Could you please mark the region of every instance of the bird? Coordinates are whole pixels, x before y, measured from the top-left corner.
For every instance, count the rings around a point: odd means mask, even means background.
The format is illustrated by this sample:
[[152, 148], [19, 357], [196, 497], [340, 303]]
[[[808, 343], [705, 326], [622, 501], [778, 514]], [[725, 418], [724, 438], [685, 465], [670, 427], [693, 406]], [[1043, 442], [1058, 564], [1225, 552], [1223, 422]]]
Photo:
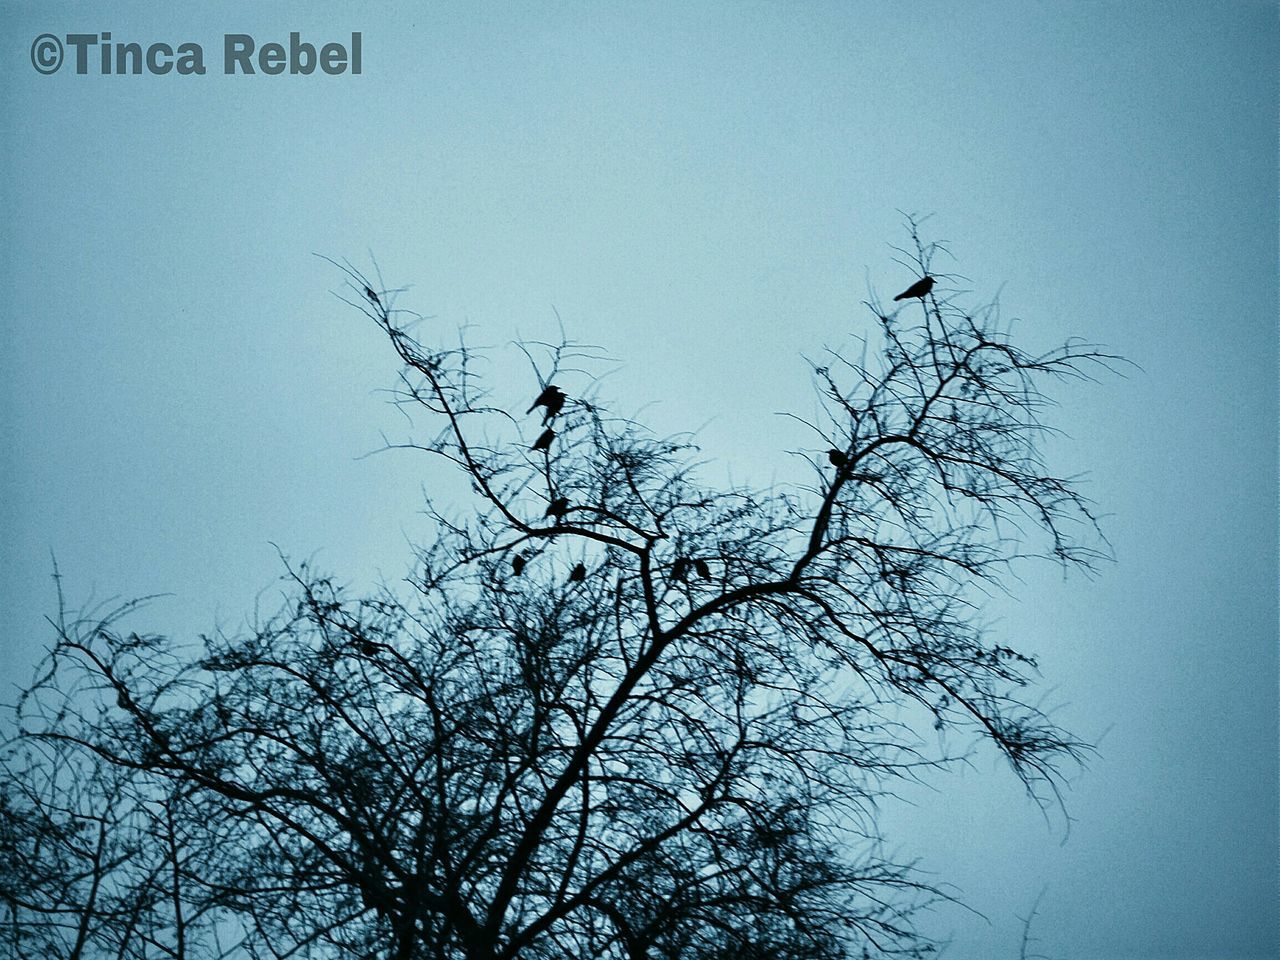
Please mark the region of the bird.
[[543, 422], [544, 426], [561, 411], [567, 398], [557, 385], [548, 384], [534, 401], [526, 413], [531, 413], [539, 406], [545, 407]]
[[549, 427], [542, 432], [533, 445], [531, 449], [534, 451], [549, 451], [551, 443], [555, 436], [555, 431]]
[[838, 468], [842, 468], [847, 464], [848, 460], [847, 456], [840, 450], [833, 448], [827, 452], [827, 458], [832, 465]]
[[569, 576], [569, 582], [581, 582], [585, 580], [586, 572], [585, 564], [579, 562], [573, 568]]
[[366, 285], [364, 288], [364, 294], [373, 304], [380, 306], [380, 300], [377, 294], [370, 286]]
[[923, 299], [932, 289], [935, 282], [933, 277], [927, 275], [915, 282], [904, 291], [892, 299], [896, 302], [904, 299], [917, 298]]
[[672, 571], [672, 579], [681, 582], [686, 582], [690, 561], [688, 558], [682, 556], [676, 558], [673, 564]]
[[565, 497], [555, 497], [550, 503], [544, 516], [547, 517], [554, 517], [558, 523], [562, 523], [565, 515], [569, 508], [569, 500]]
[[528, 414], [538, 407], [548, 404], [551, 400], [553, 396], [561, 392], [557, 385], [551, 384], [547, 384], [533, 402], [526, 412]]
[[567, 398], [565, 393], [558, 391], [549, 399], [545, 405], [545, 411], [543, 421], [544, 426], [548, 424], [553, 418], [559, 414], [563, 407]]
[[698, 558], [693, 561], [695, 571], [698, 577], [704, 579], [709, 579], [711, 575], [709, 567], [705, 559]]
[[516, 554], [511, 561], [512, 570], [514, 576], [521, 576], [527, 563], [527, 558], [522, 554]]

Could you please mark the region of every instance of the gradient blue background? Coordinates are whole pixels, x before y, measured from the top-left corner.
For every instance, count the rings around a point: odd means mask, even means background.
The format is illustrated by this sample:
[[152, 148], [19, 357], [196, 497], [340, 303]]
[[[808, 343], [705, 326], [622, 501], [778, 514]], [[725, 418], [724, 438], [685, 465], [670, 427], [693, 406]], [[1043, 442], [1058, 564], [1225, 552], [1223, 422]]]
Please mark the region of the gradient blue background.
[[[1062, 392], [1053, 462], [1065, 473], [1085, 472], [1119, 559], [1093, 582], [1036, 566], [991, 613], [1014, 644], [1041, 657], [1048, 705], [1101, 753], [1067, 796], [1073, 827], [1046, 821], [992, 756], [884, 807], [890, 840], [987, 917], [945, 908], [927, 920], [954, 959], [1016, 957], [1020, 917], [1045, 889], [1035, 928], [1041, 952], [1057, 958], [1263, 958], [1277, 955], [1276, 261], [1277, 15], [1273, 3], [543, 3], [197, 4], [4, 2], [0, 65], [4, 305], [0, 344], [0, 628], [6, 681], [25, 681], [50, 632], [52, 551], [73, 601], [168, 592], [133, 623], [186, 638], [275, 603], [276, 551], [311, 556], [356, 586], [403, 574], [437, 467], [405, 453], [358, 458], [406, 428], [381, 394], [395, 367], [376, 330], [330, 296], [340, 278], [311, 252], [379, 261], [389, 285], [414, 284], [403, 302], [492, 344], [555, 333], [553, 305], [573, 336], [606, 345], [623, 362], [606, 391], [662, 431], [696, 428], [718, 475], [765, 483], [798, 475], [792, 451], [809, 442], [776, 411], [813, 411], [802, 355], [868, 328], [866, 283], [890, 294], [910, 280], [886, 245], [903, 239], [898, 208], [933, 214], [931, 237], [949, 240], [979, 299], [997, 294], [1027, 346], [1049, 346], [1071, 334], [1106, 343], [1142, 366], [1127, 379]], [[27, 58], [36, 34], [104, 31], [121, 40], [202, 42], [212, 69], [204, 78], [38, 76]], [[222, 33], [286, 42], [292, 28], [316, 43], [364, 32], [363, 77], [219, 77]]]

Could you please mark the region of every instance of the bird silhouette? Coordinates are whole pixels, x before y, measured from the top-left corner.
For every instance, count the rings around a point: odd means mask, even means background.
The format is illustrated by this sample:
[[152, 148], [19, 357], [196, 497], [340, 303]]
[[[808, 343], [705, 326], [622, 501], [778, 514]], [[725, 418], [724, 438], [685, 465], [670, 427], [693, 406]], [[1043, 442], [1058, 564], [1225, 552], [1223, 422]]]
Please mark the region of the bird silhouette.
[[586, 572], [585, 564], [578, 562], [572, 570], [569, 576], [569, 582], [581, 582], [585, 580]]
[[569, 508], [569, 500], [565, 497], [556, 497], [550, 503], [544, 516], [547, 517], [554, 517], [558, 523], [562, 523], [565, 515]]
[[673, 563], [672, 572], [672, 579], [676, 581], [683, 582], [687, 580], [688, 571], [690, 566], [690, 560], [685, 557], [677, 557]]
[[709, 579], [711, 575], [709, 567], [705, 559], [698, 558], [693, 561], [695, 571], [698, 577], [704, 579]]
[[932, 289], [935, 282], [933, 277], [927, 275], [915, 282], [904, 291], [892, 299], [896, 302], [904, 299], [917, 298], [923, 299]]
[[549, 451], [550, 445], [556, 434], [554, 430], [548, 427], [540, 435], [532, 446], [532, 451]]
[[516, 554], [511, 561], [512, 571], [515, 576], [521, 576], [527, 563], [527, 558], [522, 554]]
[[544, 425], [548, 424], [551, 420], [561, 412], [565, 403], [567, 398], [565, 393], [558, 391], [549, 399], [545, 405], [545, 411], [543, 421]]
[[366, 285], [364, 288], [364, 293], [367, 298], [376, 305], [380, 306], [380, 300], [377, 294], [370, 286]]
[[539, 406], [545, 407], [543, 422], [544, 426], [561, 411], [567, 398], [565, 394], [555, 384], [548, 384], [525, 413], [530, 413]]
[[827, 452], [827, 458], [832, 465], [838, 468], [842, 468], [847, 464], [848, 460], [847, 456], [840, 450], [833, 448]]

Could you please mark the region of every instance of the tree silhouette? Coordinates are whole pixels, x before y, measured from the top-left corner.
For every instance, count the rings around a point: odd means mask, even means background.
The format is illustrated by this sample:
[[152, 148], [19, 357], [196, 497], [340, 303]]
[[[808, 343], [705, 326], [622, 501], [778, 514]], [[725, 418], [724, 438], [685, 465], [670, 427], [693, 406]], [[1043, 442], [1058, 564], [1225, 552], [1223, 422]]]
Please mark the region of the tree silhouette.
[[[402, 363], [397, 401], [421, 416], [428, 438], [401, 445], [450, 461], [467, 480], [474, 498], [450, 510], [430, 503], [434, 529], [405, 585], [356, 598], [305, 564], [286, 564], [290, 600], [279, 613], [238, 634], [206, 637], [197, 652], [119, 628], [127, 609], [58, 620], [56, 641], [39, 677], [17, 704], [20, 731], [7, 746], [0, 886], [8, 947], [19, 957], [336, 957], [537, 960], [544, 958], [829, 958], [927, 955], [933, 946], [914, 929], [915, 911], [944, 895], [886, 854], [873, 804], [888, 784], [949, 763], [916, 728], [967, 731], [996, 746], [1035, 799], [1053, 803], [1064, 767], [1087, 750], [1023, 697], [1033, 661], [987, 638], [975, 614], [983, 593], [1019, 558], [1036, 554], [1087, 569], [1102, 543], [1087, 501], [1041, 461], [1045, 381], [1085, 377], [1114, 359], [1084, 343], [1027, 354], [1000, 332], [993, 308], [965, 310], [912, 222], [907, 267], [937, 285], [892, 312], [871, 296], [873, 360], [854, 362], [837, 349], [812, 366], [824, 417], [798, 421], [813, 437], [808, 484], [780, 489], [712, 488], [699, 480], [689, 440], [655, 437], [633, 420], [608, 413], [588, 372], [596, 350], [569, 342], [523, 345], [534, 389], [554, 381], [570, 389], [538, 418], [528, 385], [499, 404], [474, 372], [475, 350], [430, 347], [411, 333], [420, 317], [396, 307], [397, 295], [346, 264], [351, 303], [379, 326]], [[556, 416], [555, 446], [534, 453], [528, 438]]]

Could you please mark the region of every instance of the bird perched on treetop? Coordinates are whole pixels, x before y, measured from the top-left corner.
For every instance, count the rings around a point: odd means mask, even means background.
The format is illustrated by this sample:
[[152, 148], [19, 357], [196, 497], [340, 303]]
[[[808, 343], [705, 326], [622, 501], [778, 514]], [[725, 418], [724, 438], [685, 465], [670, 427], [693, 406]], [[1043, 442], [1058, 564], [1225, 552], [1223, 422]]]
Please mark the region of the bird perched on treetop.
[[933, 277], [926, 275], [921, 279], [914, 283], [901, 293], [893, 298], [894, 301], [899, 301], [904, 299], [915, 298], [923, 299], [932, 289], [935, 282]]
[[561, 411], [567, 398], [565, 394], [555, 384], [548, 384], [537, 397], [526, 413], [530, 413], [540, 406], [546, 407], [543, 421], [544, 426]]
[[554, 517], [556, 521], [562, 523], [565, 515], [569, 508], [569, 500], [565, 497], [556, 497], [550, 503], [544, 516], [549, 517]]
[[546, 428], [540, 435], [535, 442], [531, 449], [534, 451], [548, 451], [555, 436], [555, 431], [551, 428]]
[[709, 579], [711, 574], [706, 560], [697, 557], [694, 561], [694, 568], [697, 576], [703, 579]]
[[832, 465], [838, 468], [842, 468], [847, 464], [848, 460], [847, 456], [840, 450], [833, 448], [827, 452], [827, 458]]
[[581, 582], [585, 580], [586, 572], [585, 564], [578, 562], [572, 570], [569, 576], [569, 582]]

